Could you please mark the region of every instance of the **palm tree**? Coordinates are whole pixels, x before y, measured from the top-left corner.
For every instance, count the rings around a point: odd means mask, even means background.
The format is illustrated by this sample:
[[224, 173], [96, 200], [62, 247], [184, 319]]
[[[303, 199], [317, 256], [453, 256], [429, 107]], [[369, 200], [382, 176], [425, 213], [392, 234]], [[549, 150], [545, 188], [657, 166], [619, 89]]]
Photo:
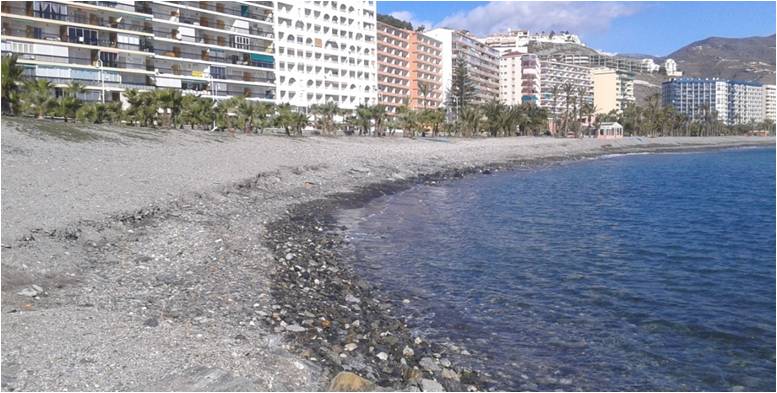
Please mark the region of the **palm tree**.
[[491, 100], [482, 105], [483, 114], [486, 120], [484, 124], [484, 128], [489, 132], [491, 136], [496, 136], [500, 128], [500, 123], [502, 112], [504, 112], [505, 108], [503, 104], [496, 100]]
[[387, 116], [386, 106], [381, 104], [370, 107], [371, 117], [374, 123], [376, 136], [385, 136], [384, 128], [384, 124]]
[[19, 86], [23, 81], [23, 68], [17, 65], [17, 61], [18, 57], [15, 53], [10, 56], [3, 56], [2, 63], [2, 112], [14, 115], [19, 111]]
[[298, 112], [292, 112], [290, 116], [290, 123], [292, 127], [298, 135], [302, 135], [302, 130], [309, 124], [309, 120], [306, 114]]
[[564, 135], [565, 137], [569, 129], [570, 106], [574, 101], [574, 97], [572, 96], [572, 92], [574, 88], [571, 83], [567, 82], [561, 87], [564, 91], [565, 95], [565, 102], [566, 106], [564, 120]]
[[73, 82], [65, 88], [62, 95], [57, 99], [57, 103], [59, 114], [63, 117], [65, 122], [67, 122], [69, 118], [75, 118], [78, 110], [82, 105], [82, 103], [78, 97], [78, 94], [83, 94], [86, 90], [86, 86], [78, 82]]
[[334, 119], [340, 112], [340, 110], [335, 102], [330, 101], [322, 105], [314, 105], [311, 107], [311, 111], [316, 117], [316, 126], [321, 129], [322, 133], [326, 135], [334, 135], [336, 131], [336, 124]]
[[290, 104], [286, 103], [278, 106], [277, 109], [277, 113], [274, 119], [275, 126], [283, 128], [288, 136], [291, 136], [291, 131], [295, 124], [294, 112], [292, 110]]
[[558, 112], [557, 108], [558, 100], [558, 96], [560, 89], [558, 84], [554, 84], [551, 90], [552, 98], [552, 127], [554, 130], [554, 132], [558, 132], [559, 125], [558, 122]]
[[363, 135], [368, 134], [371, 126], [371, 121], [373, 116], [372, 109], [368, 106], [364, 104], [360, 104], [356, 109], [355, 113], [356, 117], [356, 121], [360, 128], [359, 135]]
[[416, 129], [419, 127], [419, 119], [417, 111], [410, 110], [408, 107], [404, 106], [398, 109], [397, 119], [400, 127], [403, 131], [403, 136], [414, 138]]
[[472, 106], [470, 107], [466, 107], [461, 110], [460, 118], [463, 131], [462, 134], [464, 136], [473, 136], [479, 134], [481, 128], [483, 115], [480, 109], [476, 106]]
[[35, 115], [39, 119], [43, 119], [54, 107], [56, 101], [51, 93], [53, 86], [48, 80], [42, 79], [36, 80], [29, 80], [24, 83], [24, 92], [22, 96], [22, 102], [27, 111]]
[[427, 103], [427, 98], [430, 91], [430, 87], [428, 83], [418, 82], [418, 89], [419, 93], [421, 96], [423, 101], [422, 104], [423, 109], [426, 109]]
[[243, 125], [244, 133], [249, 133], [253, 131], [255, 118], [257, 117], [258, 106], [252, 101], [248, 100], [243, 97], [243, 99], [237, 102], [236, 111], [238, 118], [238, 123]]
[[165, 110], [169, 122], [168, 127], [177, 127], [178, 123], [178, 118], [183, 106], [183, 99], [181, 91], [177, 89], [163, 89], [161, 90], [156, 90], [156, 96], [155, 94], [156, 101], [161, 109]]

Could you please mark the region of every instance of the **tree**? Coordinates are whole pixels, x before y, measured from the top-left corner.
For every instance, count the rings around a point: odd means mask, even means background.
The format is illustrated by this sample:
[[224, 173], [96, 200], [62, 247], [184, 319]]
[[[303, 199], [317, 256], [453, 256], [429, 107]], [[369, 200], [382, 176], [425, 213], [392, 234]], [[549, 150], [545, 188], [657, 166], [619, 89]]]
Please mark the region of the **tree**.
[[254, 127], [255, 120], [257, 116], [258, 106], [252, 101], [248, 100], [243, 97], [243, 99], [237, 102], [236, 109], [235, 107], [238, 118], [238, 122], [242, 127], [245, 133], [249, 133], [253, 131]]
[[168, 127], [178, 127], [178, 119], [182, 109], [183, 103], [183, 99], [181, 91], [177, 89], [163, 89], [155, 91], [155, 100], [160, 108], [164, 110], [168, 121]]
[[311, 107], [311, 111], [314, 115], [316, 119], [316, 126], [326, 135], [335, 135], [337, 127], [335, 121], [335, 117], [340, 114], [340, 110], [335, 102], [328, 102], [321, 105], [314, 105]]
[[561, 87], [564, 92], [565, 96], [565, 105], [564, 124], [563, 128], [564, 134], [565, 137], [569, 130], [570, 112], [570, 105], [575, 101], [572, 93], [574, 89], [573, 85], [568, 82]]
[[3, 56], [2, 61], [2, 112], [13, 115], [17, 114], [19, 110], [19, 101], [20, 91], [19, 86], [24, 82], [23, 77], [23, 68], [17, 65], [18, 56], [15, 53], [10, 56]]
[[59, 115], [63, 117], [65, 122], [67, 122], [69, 118], [76, 118], [76, 113], [83, 103], [78, 97], [79, 94], [83, 94], [86, 90], [85, 85], [78, 82], [73, 82], [65, 88], [62, 95], [57, 100], [57, 104]]
[[359, 135], [364, 135], [369, 134], [373, 113], [371, 109], [368, 105], [364, 104], [360, 104], [355, 110], [356, 124], [359, 129]]
[[410, 110], [408, 107], [404, 106], [398, 109], [397, 119], [400, 127], [403, 131], [403, 136], [410, 137], [415, 137], [415, 133], [419, 126], [419, 119], [417, 111]]
[[209, 128], [213, 121], [213, 109], [214, 103], [212, 99], [191, 95], [185, 95], [182, 99], [182, 107], [180, 117], [181, 122], [184, 124], [189, 124], [191, 129], [203, 126]]
[[455, 60], [452, 77], [451, 86], [448, 91], [448, 107], [453, 109], [457, 114], [462, 109], [472, 104], [476, 96], [476, 92], [474, 82], [470, 77], [466, 60], [460, 55]]
[[376, 136], [385, 136], [384, 127], [385, 122], [387, 117], [387, 113], [386, 106], [381, 104], [376, 105], [371, 107], [370, 110], [371, 117], [374, 124]]
[[492, 136], [496, 136], [502, 127], [501, 123], [503, 119], [502, 114], [506, 111], [506, 107], [500, 102], [496, 100], [491, 100], [482, 105], [483, 115], [485, 117], [485, 121], [483, 124], [483, 128]]
[[429, 84], [422, 82], [418, 81], [418, 88], [419, 94], [422, 98], [422, 105], [423, 109], [426, 109], [427, 103], [427, 98], [429, 94], [430, 90], [430, 88]]
[[22, 103], [26, 111], [32, 114], [39, 119], [43, 119], [54, 108], [56, 101], [51, 93], [53, 86], [48, 80], [42, 79], [36, 80], [29, 80], [24, 83], [24, 91], [21, 98]]
[[460, 118], [462, 130], [462, 135], [468, 137], [480, 134], [482, 123], [482, 119], [483, 115], [480, 109], [476, 106], [470, 106], [462, 108]]

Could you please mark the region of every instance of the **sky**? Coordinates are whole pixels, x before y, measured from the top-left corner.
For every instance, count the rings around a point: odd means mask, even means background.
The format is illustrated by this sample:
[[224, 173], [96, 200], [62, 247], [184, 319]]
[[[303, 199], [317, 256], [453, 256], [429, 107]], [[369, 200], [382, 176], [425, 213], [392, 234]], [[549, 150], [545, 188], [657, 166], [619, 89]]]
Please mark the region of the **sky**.
[[378, 13], [389, 14], [417, 25], [422, 24], [428, 28], [441, 27], [463, 28], [480, 35], [512, 29], [527, 29], [531, 31], [568, 31], [578, 34], [586, 45], [597, 50], [612, 53], [637, 53], [658, 56], [665, 56], [688, 44], [711, 36], [732, 37], [767, 36], [775, 33], [775, 2], [745, 2], [741, 1], [719, 2], [608, 2], [461, 1], [377, 1]]

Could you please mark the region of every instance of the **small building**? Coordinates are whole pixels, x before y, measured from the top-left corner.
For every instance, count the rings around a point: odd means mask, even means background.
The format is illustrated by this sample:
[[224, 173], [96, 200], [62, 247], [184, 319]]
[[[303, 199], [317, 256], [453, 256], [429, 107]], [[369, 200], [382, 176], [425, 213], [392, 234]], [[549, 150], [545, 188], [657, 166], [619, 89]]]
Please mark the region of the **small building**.
[[614, 139], [623, 138], [623, 126], [616, 122], [602, 122], [596, 132], [596, 139]]

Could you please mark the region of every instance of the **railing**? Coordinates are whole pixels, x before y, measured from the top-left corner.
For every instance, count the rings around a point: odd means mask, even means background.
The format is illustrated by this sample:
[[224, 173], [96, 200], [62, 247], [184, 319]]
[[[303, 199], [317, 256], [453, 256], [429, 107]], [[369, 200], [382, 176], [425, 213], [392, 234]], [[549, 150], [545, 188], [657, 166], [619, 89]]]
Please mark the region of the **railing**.
[[252, 61], [246, 61], [240, 58], [225, 58], [210, 56], [203, 57], [202, 54], [187, 52], [175, 52], [168, 50], [160, 49], [156, 49], [155, 54], [163, 56], [185, 59], [206, 61], [210, 63], [228, 64], [237, 65], [242, 65], [260, 68], [273, 69], [274, 67], [273, 63], [269, 63]]
[[[86, 65], [97, 66], [97, 59], [78, 57], [70, 57], [50, 55], [42, 55], [30, 53], [20, 53], [18, 59], [42, 61], [47, 61], [65, 64]], [[130, 69], [146, 69], [146, 64], [136, 63], [129, 63], [118, 61], [116, 63], [110, 65], [106, 62], [102, 63], [104, 67]]]
[[106, 47], [146, 52], [150, 52], [154, 48], [146, 41], [142, 39], [139, 45], [120, 43], [116, 41], [105, 39], [90, 39], [85, 36], [83, 41], [79, 40], [75, 37], [70, 37], [66, 35], [39, 32], [37, 33], [19, 29], [8, 29], [4, 28], [2, 31], [3, 38], [13, 39], [11, 37], [23, 37], [55, 42], [64, 42], [102, 47]]
[[223, 14], [258, 20], [272, 23], [272, 14], [267, 15], [263, 13], [254, 12], [246, 5], [240, 8], [235, 8], [223, 6], [223, 2], [219, 2], [219, 5], [214, 5], [206, 3], [181, 1], [173, 2], [175, 1], [170, 1], [170, 3], [201, 9], [218, 12]]
[[161, 38], [179, 41], [182, 43], [195, 43], [220, 46], [226, 48], [240, 49], [243, 50], [259, 52], [265, 54], [273, 53], [268, 51], [268, 46], [261, 46], [249, 44], [237, 43], [225, 38], [221, 42], [215, 37], [209, 37], [197, 36], [193, 37], [189, 36], [181, 36], [173, 35], [171, 31], [159, 30], [158, 29], [153, 31], [156, 38]]
[[87, 86], [94, 86], [99, 87], [103, 85], [106, 87], [129, 89], [141, 89], [146, 90], [155, 88], [155, 86], [151, 85], [131, 83], [104, 81], [87, 79], [69, 78], [61, 78], [42, 76], [35, 76], [36, 79], [44, 79], [54, 84], [62, 85], [61, 84], [67, 85], [77, 81]]
[[184, 15], [177, 18], [179, 20], [168, 20], [174, 22], [191, 25], [197, 27], [203, 27], [212, 29], [221, 30], [225, 32], [246, 34], [258, 36], [270, 39], [275, 38], [272, 32], [250, 28], [249, 29], [234, 27], [220, 27], [216, 24], [212, 25], [209, 23], [206, 25], [200, 25], [200, 19]]
[[104, 17], [99, 17], [94, 20], [88, 16], [75, 14], [65, 14], [49, 12], [35, 11], [30, 16], [39, 18], [91, 25], [98, 27], [119, 29], [151, 33], [151, 26], [146, 26], [142, 24], [124, 22], [112, 24], [110, 23], [105, 23]]
[[202, 76], [196, 76], [191, 74], [191, 70], [184, 71], [184, 70], [168, 68], [157, 68], [157, 71], [161, 74], [165, 74], [188, 77], [208, 79], [212, 79], [228, 83], [252, 82], [269, 83], [275, 83], [275, 78], [267, 78], [252, 76], [247, 80], [244, 79], [245, 75], [240, 74], [214, 75], [208, 76], [202, 71]]

